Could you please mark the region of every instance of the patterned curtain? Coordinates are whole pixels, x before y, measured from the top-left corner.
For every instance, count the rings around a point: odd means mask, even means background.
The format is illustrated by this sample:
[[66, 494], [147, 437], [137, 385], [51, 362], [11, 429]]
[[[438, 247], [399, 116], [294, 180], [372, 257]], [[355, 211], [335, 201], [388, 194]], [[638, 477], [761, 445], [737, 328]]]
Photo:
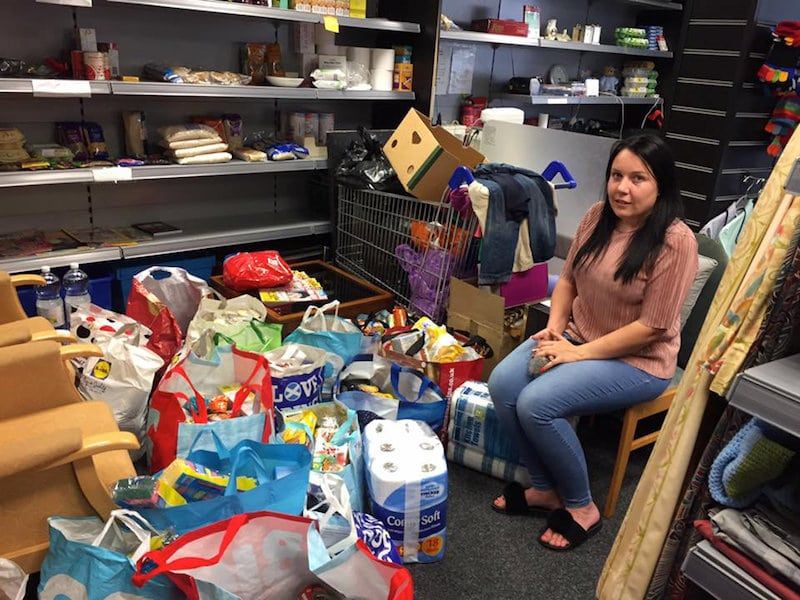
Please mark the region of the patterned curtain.
[[[682, 600], [687, 597], [686, 580], [681, 568], [683, 561], [691, 547], [701, 538], [692, 525], [694, 520], [707, 518], [708, 511], [715, 503], [711, 497], [707, 484], [708, 471], [719, 452], [749, 419], [749, 415], [729, 406], [720, 419], [708, 443], [678, 508], [646, 596], [647, 600], [658, 600], [665, 597], [671, 600]], [[779, 359], [789, 354], [790, 340], [800, 321], [800, 226], [796, 231], [777, 279], [767, 309], [767, 316], [763, 322], [756, 341], [745, 359], [743, 369]]]
[[790, 171], [800, 154], [800, 132], [796, 132], [778, 162], [747, 224], [721, 282], [673, 402], [602, 573], [596, 591], [601, 600], [623, 599], [638, 600], [646, 597], [681, 494], [685, 477], [710, 391], [724, 395], [737, 372], [741, 370], [761, 330], [776, 282], [797, 229], [800, 216], [800, 199], [782, 192]]

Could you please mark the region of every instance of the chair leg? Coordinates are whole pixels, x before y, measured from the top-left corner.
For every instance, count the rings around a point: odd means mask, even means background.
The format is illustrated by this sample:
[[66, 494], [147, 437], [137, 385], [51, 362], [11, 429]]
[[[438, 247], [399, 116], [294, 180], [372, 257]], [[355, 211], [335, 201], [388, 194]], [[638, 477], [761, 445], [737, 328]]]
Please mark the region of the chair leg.
[[638, 419], [635, 415], [635, 411], [627, 410], [624, 416], [622, 430], [610, 486], [603, 512], [605, 518], [613, 517], [632, 448], [633, 440], [635, 435]]

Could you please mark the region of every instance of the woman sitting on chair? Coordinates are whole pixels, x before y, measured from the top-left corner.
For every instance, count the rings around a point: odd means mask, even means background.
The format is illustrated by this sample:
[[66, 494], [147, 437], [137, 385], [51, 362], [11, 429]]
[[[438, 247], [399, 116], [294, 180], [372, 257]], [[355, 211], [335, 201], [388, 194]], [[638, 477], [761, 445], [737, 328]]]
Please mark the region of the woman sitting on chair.
[[502, 426], [515, 443], [533, 484], [528, 490], [511, 483], [493, 503], [494, 510], [509, 514], [549, 514], [548, 523], [538, 541], [550, 550], [563, 551], [575, 548], [600, 529], [600, 513], [591, 496], [585, 455], [568, 418], [622, 409], [657, 398], [667, 387], [675, 372], [680, 340], [680, 311], [698, 268], [697, 243], [691, 230], [680, 220], [681, 206], [672, 154], [664, 141], [654, 136], [639, 136], [618, 142], [612, 149], [607, 169], [606, 199], [592, 206], [580, 222], [560, 278], [553, 292], [548, 326], [520, 345], [495, 368], [487, 384]]

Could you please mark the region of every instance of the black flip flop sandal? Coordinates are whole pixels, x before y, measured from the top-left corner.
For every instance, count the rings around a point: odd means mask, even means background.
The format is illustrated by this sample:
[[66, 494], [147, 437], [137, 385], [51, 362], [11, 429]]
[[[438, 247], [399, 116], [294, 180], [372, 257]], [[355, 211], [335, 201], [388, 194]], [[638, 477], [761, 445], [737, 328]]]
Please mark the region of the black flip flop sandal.
[[493, 501], [491, 506], [494, 511], [502, 514], [511, 515], [544, 516], [550, 513], [551, 509], [535, 506], [528, 505], [524, 495], [525, 490], [522, 485], [517, 482], [510, 482], [504, 488], [502, 494], [505, 500], [505, 508], [498, 508]]
[[[557, 552], [568, 552], [578, 547], [599, 532], [602, 527], [602, 519], [586, 530], [577, 523], [566, 509], [561, 508], [551, 512], [548, 516], [546, 526], [541, 532], [537, 539], [541, 545], [550, 550]], [[541, 537], [547, 529], [559, 534], [565, 538], [569, 545], [562, 547], [554, 546], [541, 540]]]

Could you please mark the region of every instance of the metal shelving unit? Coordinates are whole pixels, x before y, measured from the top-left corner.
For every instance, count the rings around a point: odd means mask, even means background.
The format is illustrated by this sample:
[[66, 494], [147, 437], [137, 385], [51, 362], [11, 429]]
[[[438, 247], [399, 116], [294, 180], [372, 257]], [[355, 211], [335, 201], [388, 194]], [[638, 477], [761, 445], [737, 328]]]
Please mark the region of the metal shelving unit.
[[615, 1], [644, 7], [650, 9], [676, 11], [683, 11], [683, 5], [681, 4], [664, 0], [615, 0]]
[[310, 219], [306, 216], [280, 213], [276, 214], [246, 215], [189, 221], [177, 223], [184, 231], [174, 235], [162, 236], [133, 245], [121, 248], [122, 258], [137, 258], [227, 246], [284, 239], [329, 233], [331, 229], [330, 219], [314, 218]]
[[62, 251], [32, 256], [9, 258], [0, 259], [0, 270], [11, 273], [20, 272], [36, 272], [46, 265], [55, 268], [68, 266], [71, 262], [78, 262], [82, 264], [98, 263], [119, 260], [122, 256], [120, 248], [116, 247], [83, 249], [66, 252]]
[[584, 52], [589, 52], [655, 58], [672, 58], [674, 53], [650, 50], [646, 50], [601, 44], [590, 44], [579, 42], [563, 42], [548, 40], [541, 38], [527, 38], [519, 36], [489, 34], [480, 32], [464, 31], [441, 31], [440, 38], [444, 40], [455, 41], [467, 43], [486, 43], [494, 45], [521, 46]]
[[688, 578], [718, 600], [780, 600], [779, 596], [773, 593], [713, 547], [709, 541], [703, 540], [691, 549], [684, 562], [682, 568]]
[[181, 233], [141, 241], [134, 245], [102, 248], [78, 249], [14, 258], [0, 259], [0, 270], [12, 273], [38, 271], [44, 264], [54, 268], [66, 266], [73, 262], [87, 264], [153, 256], [284, 239], [325, 234], [331, 232], [331, 224], [329, 220], [317, 217], [310, 218], [306, 215], [278, 213], [274, 214], [244, 215], [211, 219], [177, 222], [182, 229]]
[[597, 97], [573, 96], [551, 96], [545, 95], [535, 96], [531, 96], [523, 94], [504, 94], [497, 97], [497, 100], [521, 104], [544, 105], [602, 105], [619, 106], [620, 104], [629, 105], [656, 105], [664, 101], [660, 98], [647, 98], [625, 97], [605, 95]]
[[288, 161], [249, 162], [236, 160], [227, 163], [206, 165], [160, 165], [125, 168], [110, 168], [76, 169], [52, 171], [12, 172], [0, 173], [0, 188], [81, 183], [86, 184], [185, 178], [272, 173], [324, 170], [327, 168], [327, 159], [304, 159]]
[[[283, 21], [314, 23], [324, 23], [323, 15], [300, 11], [242, 4], [220, 0], [107, 0], [111, 2], [142, 6], [176, 9], [269, 19]], [[419, 24], [396, 21], [379, 18], [369, 18], [361, 19], [346, 17], [337, 17], [339, 27], [347, 27], [398, 32], [419, 33], [420, 29]]]
[[[142, 96], [173, 97], [192, 97], [238, 99], [293, 99], [316, 100], [399, 100], [403, 101], [416, 99], [414, 92], [389, 91], [345, 91], [313, 88], [290, 88], [267, 86], [235, 86], [184, 84], [148, 82], [92, 81], [75, 83], [89, 84], [92, 95]], [[0, 79], [0, 93], [25, 93], [35, 95], [32, 79]], [[64, 93], [60, 97], [68, 98], [85, 97], [88, 94]], [[71, 80], [54, 80], [60, 82], [67, 82]]]
[[748, 369], [738, 375], [729, 392], [728, 398], [731, 405], [800, 438], [800, 353], [792, 356]]

